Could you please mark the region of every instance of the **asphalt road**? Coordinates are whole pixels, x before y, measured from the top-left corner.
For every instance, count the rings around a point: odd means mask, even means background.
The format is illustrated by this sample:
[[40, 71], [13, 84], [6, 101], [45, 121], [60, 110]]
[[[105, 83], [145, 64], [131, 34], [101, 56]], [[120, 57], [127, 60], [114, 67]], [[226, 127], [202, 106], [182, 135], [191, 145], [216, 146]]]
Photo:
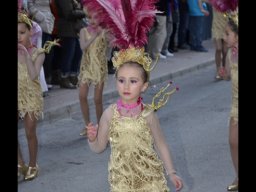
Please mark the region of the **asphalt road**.
[[[184, 179], [184, 185], [183, 192], [226, 192], [226, 186], [232, 182], [235, 176], [230, 155], [228, 141], [228, 122], [231, 100], [231, 81], [214, 81], [215, 68], [212, 66], [191, 72], [171, 80], [181, 89], [174, 94], [165, 107], [161, 108], [157, 113], [160, 119], [161, 125], [171, 150], [173, 160], [178, 173]], [[18, 192], [105, 192], [109, 191], [107, 176], [107, 167], [110, 150], [109, 146], [102, 154], [96, 154], [90, 151], [87, 141], [78, 135], [83, 127], [82, 112], [78, 111], [73, 114], [71, 118], [59, 120], [50, 124], [46, 122], [39, 124], [37, 130], [39, 143], [38, 162], [40, 168], [40, 172], [38, 177], [32, 181], [25, 182], [20, 180], [18, 182]], [[24, 129], [18, 129], [18, 135], [26, 161], [28, 156]], [[155, 90], [152, 85], [144, 96], [144, 102], [150, 102]], [[105, 107], [117, 99], [113, 98], [114, 99], [103, 102]], [[93, 121], [95, 121], [95, 112], [92, 108], [91, 112]], [[174, 192], [173, 187], [169, 182], [170, 189]], [[162, 85], [155, 85], [158, 88]]]

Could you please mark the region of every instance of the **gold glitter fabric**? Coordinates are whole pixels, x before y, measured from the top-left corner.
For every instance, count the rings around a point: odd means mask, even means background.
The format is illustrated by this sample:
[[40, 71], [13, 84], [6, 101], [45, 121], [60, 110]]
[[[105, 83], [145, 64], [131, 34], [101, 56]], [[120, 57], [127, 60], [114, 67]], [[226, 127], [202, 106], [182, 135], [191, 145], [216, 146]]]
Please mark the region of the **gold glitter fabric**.
[[[80, 71], [78, 78], [79, 82], [78, 84], [83, 83], [93, 84], [95, 85], [104, 82], [106, 82], [107, 78], [107, 60], [106, 53], [107, 43], [105, 34], [104, 30], [88, 47], [88, 48], [83, 51], [83, 55], [81, 60]], [[90, 39], [91, 37], [88, 31], [84, 28], [85, 32], [85, 39]]]
[[[232, 59], [232, 52], [230, 48], [228, 54], [228, 55], [231, 73], [232, 91], [232, 99], [231, 112], [230, 116], [234, 118], [234, 120], [238, 122], [238, 60], [236, 59]], [[235, 60], [237, 61], [234, 61]]]
[[212, 30], [212, 37], [216, 39], [222, 39], [224, 38], [225, 28], [227, 24], [228, 19], [223, 13], [219, 12], [214, 9], [213, 8], [213, 13]]
[[[27, 64], [18, 62], [18, 107], [19, 117], [22, 118], [28, 113], [29, 115], [34, 114], [35, 118], [38, 119], [43, 115], [43, 100], [41, 87], [39, 79], [31, 80], [28, 73]], [[32, 61], [34, 62], [39, 54], [43, 53], [45, 51], [42, 49], [35, 49], [32, 54]]]
[[111, 192], [168, 192], [167, 182], [164, 176], [164, 171], [163, 162], [160, 160], [153, 147], [154, 141], [150, 131], [146, 117], [153, 112], [152, 107], [146, 106], [142, 113], [135, 117], [127, 117], [121, 116], [117, 109], [117, 104], [113, 105], [113, 116], [110, 124], [109, 137], [111, 148], [111, 152], [108, 170], [109, 170], [109, 181], [111, 189]]

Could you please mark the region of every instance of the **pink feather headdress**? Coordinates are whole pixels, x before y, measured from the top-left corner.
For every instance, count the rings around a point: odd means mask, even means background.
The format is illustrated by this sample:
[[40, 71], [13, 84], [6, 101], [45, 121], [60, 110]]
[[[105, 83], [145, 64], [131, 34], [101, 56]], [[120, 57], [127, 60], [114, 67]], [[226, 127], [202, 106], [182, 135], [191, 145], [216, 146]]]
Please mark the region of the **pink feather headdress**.
[[157, 0], [82, 0], [83, 5], [88, 13], [98, 25], [108, 30], [113, 37], [111, 44], [115, 47], [119, 48], [121, 51], [115, 52], [112, 59], [114, 67], [118, 68], [121, 64], [128, 62], [136, 62], [142, 65], [147, 72], [151, 71], [154, 67], [150, 67], [152, 62], [151, 58], [144, 51], [144, 46], [147, 42], [147, 34], [151, 28], [154, 22], [155, 14], [159, 12], [155, 9], [155, 4]]
[[114, 36], [113, 45], [121, 49], [125, 49], [129, 47], [129, 46], [140, 47], [144, 46], [147, 41], [147, 33], [153, 25], [154, 21], [155, 14], [157, 11], [154, 4], [158, 0], [83, 0], [82, 2], [84, 6], [92, 18], [100, 25], [104, 28], [107, 28], [112, 34]]
[[[82, 0], [83, 4], [89, 14], [94, 20], [98, 24], [104, 28], [105, 28], [112, 34], [114, 38], [112, 42], [113, 46], [117, 47], [121, 50], [115, 53], [112, 59], [114, 67], [119, 68], [123, 64], [129, 62], [135, 62], [143, 66], [144, 70], [148, 73], [148, 79], [149, 77], [149, 73], [154, 67], [156, 63], [152, 65], [152, 60], [147, 53], [144, 52], [144, 46], [147, 42], [147, 34], [153, 25], [156, 13], [160, 13], [155, 9], [155, 3], [159, 0]], [[178, 89], [176, 88], [168, 91], [168, 87], [172, 84], [168, 82], [168, 85], [160, 89], [160, 90], [153, 98], [152, 104], [148, 105], [153, 111], [158, 109], [166, 104], [171, 94], [172, 94]], [[157, 98], [159, 101], [157, 102]]]
[[215, 9], [220, 12], [231, 12], [236, 10], [238, 6], [238, 0], [210, 0], [210, 2]]
[[231, 19], [238, 27], [238, 0], [210, 0], [210, 2], [214, 8], [218, 11], [223, 13], [229, 19]]

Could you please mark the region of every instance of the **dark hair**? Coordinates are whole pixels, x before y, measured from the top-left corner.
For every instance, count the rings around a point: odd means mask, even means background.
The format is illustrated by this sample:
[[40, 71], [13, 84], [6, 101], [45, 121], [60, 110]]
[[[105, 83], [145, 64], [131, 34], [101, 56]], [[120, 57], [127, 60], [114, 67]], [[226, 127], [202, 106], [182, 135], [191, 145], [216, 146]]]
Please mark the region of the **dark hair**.
[[231, 30], [237, 34], [238, 34], [238, 26], [234, 21], [233, 19], [229, 18], [228, 20], [228, 24]]
[[144, 83], [149, 81], [149, 75], [145, 70], [142, 65], [135, 62], [128, 62], [123, 64], [118, 68], [118, 69], [115, 74], [115, 77], [117, 77], [117, 72], [118, 74], [119, 69], [125, 65], [133, 66], [138, 68], [140, 69], [142, 74], [142, 78]]

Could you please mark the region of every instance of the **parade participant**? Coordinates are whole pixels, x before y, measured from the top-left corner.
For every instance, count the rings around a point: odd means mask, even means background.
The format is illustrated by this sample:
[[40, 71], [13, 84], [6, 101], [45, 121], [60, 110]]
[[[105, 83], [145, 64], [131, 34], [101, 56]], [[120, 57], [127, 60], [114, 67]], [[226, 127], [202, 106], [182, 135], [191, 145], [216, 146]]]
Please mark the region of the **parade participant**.
[[221, 75], [225, 79], [229, 79], [231, 76], [232, 90], [232, 100], [230, 116], [229, 123], [229, 140], [231, 156], [234, 167], [236, 173], [236, 177], [232, 184], [227, 187], [227, 191], [238, 191], [239, 187], [238, 178], [238, 0], [228, 0], [224, 1], [220, 0], [211, 0], [211, 4], [213, 5], [215, 9], [223, 13], [228, 19], [227, 24], [225, 30], [224, 39], [227, 45], [228, 49], [227, 58], [225, 67], [226, 73]]
[[43, 112], [43, 102], [42, 91], [39, 80], [39, 76], [42, 65], [44, 61], [45, 56], [44, 52], [48, 53], [52, 45], [57, 44], [56, 42], [52, 43], [48, 42], [44, 48], [37, 48], [31, 43], [32, 27], [32, 21], [28, 18], [26, 14], [22, 13], [18, 13], [18, 117], [22, 119], [24, 123], [28, 145], [29, 155], [29, 162], [28, 167], [24, 162], [19, 144], [18, 145], [18, 176], [23, 175], [25, 180], [30, 180], [35, 178], [38, 174], [37, 156], [38, 146], [38, 142], [36, 133], [37, 121], [42, 116]]
[[[111, 152], [108, 169], [109, 173], [108, 179], [110, 186], [110, 191], [114, 192], [123, 191], [150, 191], [165, 192], [170, 191], [164, 173], [164, 167], [170, 180], [178, 191], [182, 188], [183, 184], [182, 180], [177, 174], [173, 164], [170, 152], [161, 129], [159, 119], [154, 111], [165, 105], [169, 97], [175, 90], [166, 91], [170, 84], [160, 90], [153, 99], [152, 104], [143, 104], [141, 94], [146, 91], [149, 84], [149, 78], [150, 72], [154, 66], [151, 59], [148, 54], [144, 52], [144, 45], [147, 41], [146, 34], [152, 25], [154, 20], [155, 11], [156, 12], [153, 1], [137, 1], [130, 2], [126, 0], [116, 1], [94, 0], [85, 0], [84, 3], [88, 10], [92, 10], [97, 13], [94, 18], [99, 22], [104, 20], [103, 24], [114, 36], [113, 44], [117, 46], [120, 51], [115, 52], [112, 59], [114, 67], [116, 68], [116, 86], [120, 97], [117, 102], [112, 104], [104, 111], [98, 126], [90, 122], [87, 126], [87, 132], [88, 140], [91, 150], [100, 153], [106, 148], [108, 142], [110, 142]], [[163, 97], [157, 103], [155, 99], [161, 96]]]
[[237, 191], [238, 189], [238, 128], [239, 130], [238, 123], [238, 17], [237, 12], [235, 13], [230, 13], [228, 17], [229, 18], [225, 33], [225, 37], [224, 38], [226, 42], [229, 49], [228, 51], [227, 60], [229, 64], [229, 68], [230, 70], [227, 75], [228, 77], [230, 72], [230, 74], [232, 86], [232, 101], [230, 117], [229, 126], [229, 136], [230, 150], [232, 159], [236, 174], [236, 178], [232, 184], [228, 186], [227, 190], [230, 191]]
[[[83, 52], [80, 67], [80, 72], [78, 77], [79, 91], [79, 97], [81, 110], [83, 114], [85, 126], [90, 122], [90, 117], [88, 99], [89, 89], [91, 84], [94, 85], [94, 101], [96, 112], [97, 121], [98, 123], [103, 112], [103, 103], [102, 99], [103, 95], [104, 82], [106, 82], [107, 78], [107, 57], [106, 52], [107, 46], [106, 35], [106, 31], [101, 29], [101, 27], [96, 25], [91, 17], [86, 10], [85, 10], [89, 24], [87, 27], [83, 27], [80, 32], [80, 46]], [[86, 128], [84, 127], [80, 135], [82, 136], [86, 136]]]
[[212, 36], [214, 41], [215, 47], [215, 58], [216, 70], [216, 74], [215, 79], [217, 80], [221, 80], [222, 78], [220, 75], [220, 73], [224, 73], [226, 56], [227, 52], [227, 48], [224, 39], [225, 27], [227, 23], [227, 19], [224, 15], [224, 14], [218, 11], [214, 8], [213, 9], [213, 13], [212, 32]]
[[42, 65], [44, 61], [45, 55], [43, 49], [38, 49], [32, 45], [31, 40], [31, 35], [32, 23], [30, 19], [23, 13], [19, 13], [18, 16], [18, 113], [19, 117], [24, 120], [25, 128], [28, 143], [29, 153], [29, 163], [28, 168], [25, 164], [22, 157], [20, 148], [18, 145], [18, 169], [19, 173], [24, 175], [24, 179], [27, 180], [33, 179], [37, 176], [38, 172], [37, 157], [38, 144], [36, 132], [37, 121], [43, 112], [43, 103], [42, 92], [38, 76], [39, 76]]

